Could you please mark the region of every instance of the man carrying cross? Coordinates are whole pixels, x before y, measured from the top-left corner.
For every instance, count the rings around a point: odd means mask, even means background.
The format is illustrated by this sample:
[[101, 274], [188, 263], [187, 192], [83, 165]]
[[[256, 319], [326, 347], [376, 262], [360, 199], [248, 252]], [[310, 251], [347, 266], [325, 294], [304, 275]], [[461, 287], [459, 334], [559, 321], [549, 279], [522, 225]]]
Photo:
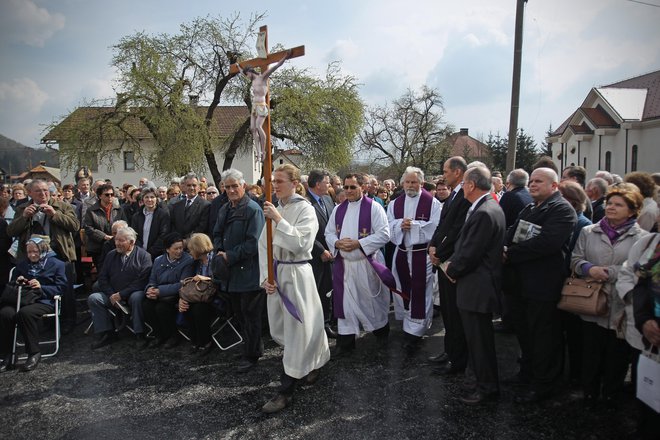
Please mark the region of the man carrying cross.
[[372, 332], [384, 347], [389, 334], [389, 323], [388, 318], [390, 295], [388, 289], [381, 280], [379, 271], [384, 267], [384, 259], [380, 250], [389, 240], [389, 230], [385, 210], [363, 194], [362, 187], [365, 181], [365, 176], [361, 174], [349, 174], [344, 179], [344, 189], [348, 199], [334, 209], [327, 224], [325, 235], [329, 250], [335, 259], [333, 270], [333, 310], [338, 322], [337, 350], [335, 356], [349, 355], [355, 347], [355, 339], [360, 330], [360, 325], [366, 331]]
[[403, 320], [404, 340], [404, 348], [409, 352], [413, 351], [426, 331], [431, 326], [433, 313], [433, 274], [431, 261], [427, 253], [428, 244], [432, 238], [440, 217], [441, 203], [423, 188], [424, 174], [422, 170], [416, 167], [407, 167], [401, 179], [404, 192], [389, 204], [387, 210], [391, 241], [396, 247], [393, 257], [392, 271], [397, 281], [397, 289], [410, 299], [406, 300], [397, 294], [393, 296], [396, 320]]

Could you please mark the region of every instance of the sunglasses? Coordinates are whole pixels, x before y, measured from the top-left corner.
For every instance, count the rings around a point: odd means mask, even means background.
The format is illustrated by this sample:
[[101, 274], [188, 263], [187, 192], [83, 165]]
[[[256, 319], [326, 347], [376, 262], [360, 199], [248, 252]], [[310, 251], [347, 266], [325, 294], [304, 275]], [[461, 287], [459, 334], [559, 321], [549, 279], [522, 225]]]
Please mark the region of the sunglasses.
[[102, 195], [106, 197], [113, 197], [116, 195], [113, 193], [103, 193]]
[[343, 188], [345, 190], [354, 190], [358, 188], [358, 186], [356, 185], [344, 185]]

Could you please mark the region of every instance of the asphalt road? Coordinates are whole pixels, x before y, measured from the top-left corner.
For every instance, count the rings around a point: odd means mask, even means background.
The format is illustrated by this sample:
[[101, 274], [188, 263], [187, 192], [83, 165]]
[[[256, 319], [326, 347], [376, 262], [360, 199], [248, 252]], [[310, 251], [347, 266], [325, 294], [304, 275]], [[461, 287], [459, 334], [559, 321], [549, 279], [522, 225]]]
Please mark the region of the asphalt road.
[[[292, 406], [275, 415], [263, 415], [259, 408], [275, 393], [281, 367], [281, 349], [268, 340], [266, 353], [256, 369], [244, 375], [235, 374], [237, 348], [224, 352], [216, 350], [204, 359], [190, 357], [187, 344], [171, 350], [153, 349], [138, 351], [132, 347], [132, 338], [127, 333], [114, 345], [95, 351], [90, 350], [91, 337], [83, 334], [86, 324], [79, 325], [74, 332], [63, 337], [61, 351], [55, 358], [45, 359], [33, 373], [11, 371], [0, 375], [0, 439], [7, 439], [219, 439], [509, 439], [620, 439], [634, 430], [635, 401], [630, 395], [616, 408], [587, 409], [581, 401], [579, 392], [559, 387], [557, 397], [535, 405], [514, 404], [515, 388], [503, 386], [501, 400], [478, 407], [465, 406], [457, 398], [462, 393], [464, 378], [443, 378], [431, 375], [426, 356], [441, 349], [443, 341], [441, 324], [438, 319], [416, 355], [407, 358], [401, 349], [402, 335], [400, 323], [393, 322], [390, 343], [386, 351], [378, 353], [373, 335], [367, 334], [358, 340], [356, 355], [348, 359], [332, 360], [322, 371], [321, 379], [315, 385], [299, 387]], [[501, 378], [509, 376], [516, 372], [517, 343], [512, 335], [497, 335], [497, 344]]]

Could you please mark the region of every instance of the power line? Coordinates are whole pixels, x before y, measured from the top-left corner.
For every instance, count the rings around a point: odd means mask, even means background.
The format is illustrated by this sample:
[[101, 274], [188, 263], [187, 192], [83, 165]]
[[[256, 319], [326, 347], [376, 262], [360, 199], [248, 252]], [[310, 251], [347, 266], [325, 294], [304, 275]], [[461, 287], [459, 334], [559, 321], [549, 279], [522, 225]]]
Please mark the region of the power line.
[[644, 5], [660, 8], [660, 5], [658, 4], [650, 3], [638, 0], [625, 0], [627, 1]]

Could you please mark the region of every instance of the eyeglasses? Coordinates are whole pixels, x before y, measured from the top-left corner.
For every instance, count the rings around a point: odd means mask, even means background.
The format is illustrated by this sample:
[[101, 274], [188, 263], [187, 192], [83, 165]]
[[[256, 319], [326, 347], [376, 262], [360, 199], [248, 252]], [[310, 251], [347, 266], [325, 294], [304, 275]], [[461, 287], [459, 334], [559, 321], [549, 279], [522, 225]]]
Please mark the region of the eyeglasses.
[[343, 188], [345, 190], [354, 190], [358, 188], [358, 186], [356, 185], [344, 185]]
[[271, 181], [273, 182], [271, 183], [280, 184], [286, 183], [288, 182], [292, 182], [289, 180], [283, 180], [275, 179]]
[[113, 197], [116, 195], [113, 193], [103, 193], [102, 195], [106, 197]]

